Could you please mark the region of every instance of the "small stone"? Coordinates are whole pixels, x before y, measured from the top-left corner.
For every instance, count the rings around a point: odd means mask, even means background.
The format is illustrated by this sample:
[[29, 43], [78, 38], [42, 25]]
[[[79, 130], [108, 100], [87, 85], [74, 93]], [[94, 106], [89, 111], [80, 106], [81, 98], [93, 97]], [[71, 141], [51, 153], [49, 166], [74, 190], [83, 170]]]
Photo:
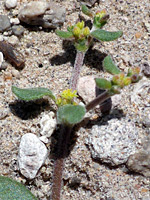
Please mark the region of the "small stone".
[[8, 80], [12, 80], [12, 74], [9, 72], [5, 72], [4, 75], [4, 80], [7, 81]]
[[11, 27], [10, 21], [7, 15], [0, 15], [0, 32], [3, 32], [7, 30]]
[[129, 157], [127, 164], [128, 169], [135, 172], [139, 173], [145, 176], [145, 177], [149, 177], [150, 179], [150, 135], [149, 137], [144, 140], [146, 141], [143, 141], [143, 146], [141, 150], [140, 148], [140, 150]]
[[17, 36], [13, 35], [12, 36], [8, 38], [8, 42], [12, 45], [15, 46], [19, 44], [19, 40]]
[[4, 119], [7, 115], [8, 117], [9, 111], [9, 110], [5, 108], [0, 107], [0, 120]]
[[98, 1], [96, 0], [80, 0], [80, 2], [90, 7], [91, 7]]
[[28, 24], [33, 25], [37, 25], [41, 26], [45, 28], [56, 28], [64, 23], [65, 19], [66, 10], [62, 7], [59, 7], [57, 4], [50, 2], [51, 3], [39, 1], [33, 1], [29, 3], [22, 8], [20, 9], [18, 17], [20, 20]]
[[17, 0], [6, 0], [5, 3], [6, 8], [9, 9], [15, 8], [17, 5]]
[[136, 40], [137, 39], [141, 38], [142, 34], [139, 32], [135, 33]]
[[12, 25], [16, 25], [20, 24], [20, 20], [17, 18], [12, 18], [11, 17], [10, 22]]
[[3, 58], [3, 54], [4, 53], [0, 52], [0, 69], [4, 60]]
[[56, 120], [54, 112], [50, 112], [49, 114], [45, 114], [42, 118], [40, 122], [41, 130], [41, 135], [43, 136], [50, 137], [52, 134], [56, 126]]
[[23, 26], [19, 25], [16, 25], [12, 26], [12, 31], [14, 35], [19, 36], [23, 35], [24, 31], [25, 30]]
[[13, 77], [20, 78], [20, 72], [17, 70], [13, 69], [11, 72]]
[[130, 155], [134, 154], [137, 148], [138, 140], [138, 131], [135, 126], [133, 122], [132, 122], [127, 119], [123, 118], [119, 120], [117, 119], [112, 119], [108, 121], [106, 125], [101, 124], [93, 126], [91, 130], [91, 132], [87, 140], [87, 143], [91, 152], [92, 156], [94, 159], [102, 161], [104, 163], [108, 163], [113, 166], [115, 166], [126, 163]]
[[18, 159], [20, 172], [27, 178], [30, 179], [36, 178], [35, 177], [38, 171], [45, 161], [48, 152], [46, 146], [39, 140], [37, 136], [31, 133], [28, 133], [23, 136], [22, 136], [19, 148], [19, 155]]
[[42, 142], [46, 144], [50, 142], [49, 141], [47, 137], [46, 136], [42, 136], [38, 138], [42, 141]]
[[150, 77], [150, 64], [148, 62], [144, 62], [142, 65], [142, 70], [145, 76]]

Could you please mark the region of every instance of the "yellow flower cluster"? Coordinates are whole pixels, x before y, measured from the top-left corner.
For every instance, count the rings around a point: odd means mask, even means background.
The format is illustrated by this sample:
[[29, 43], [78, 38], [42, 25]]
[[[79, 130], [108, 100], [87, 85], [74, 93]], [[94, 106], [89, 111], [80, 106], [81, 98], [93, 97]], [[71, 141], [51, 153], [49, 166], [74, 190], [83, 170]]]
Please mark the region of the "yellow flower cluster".
[[120, 73], [120, 74], [114, 76], [112, 80], [112, 83], [115, 85], [117, 85], [121, 87], [122, 88], [125, 86], [129, 85], [131, 82], [131, 77], [125, 77], [125, 74], [124, 73]]
[[66, 89], [68, 90], [64, 90], [57, 99], [56, 102], [56, 103], [58, 106], [62, 106], [67, 104], [71, 104], [76, 105], [76, 102], [73, 101], [74, 97], [78, 97], [77, 93], [76, 95], [77, 91], [76, 90], [72, 92], [72, 89]]
[[73, 35], [78, 38], [80, 39], [84, 39], [86, 37], [90, 34], [90, 30], [87, 26], [85, 27], [84, 28], [85, 24], [84, 21], [80, 21], [82, 22], [79, 22], [74, 26], [73, 31]]
[[106, 16], [107, 13], [105, 9], [101, 10], [103, 11], [97, 11], [96, 13], [96, 17], [99, 17], [99, 19], [104, 18], [102, 17]]

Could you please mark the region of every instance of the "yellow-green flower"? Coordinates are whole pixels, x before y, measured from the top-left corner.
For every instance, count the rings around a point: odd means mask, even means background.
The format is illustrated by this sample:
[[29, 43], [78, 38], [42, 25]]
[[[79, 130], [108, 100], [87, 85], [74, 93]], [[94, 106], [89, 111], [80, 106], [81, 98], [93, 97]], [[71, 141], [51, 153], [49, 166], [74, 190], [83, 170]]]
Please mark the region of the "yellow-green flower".
[[78, 95], [76, 95], [77, 91], [76, 90], [72, 92], [72, 89], [66, 89], [68, 90], [64, 90], [59, 96], [56, 101], [56, 103], [58, 106], [62, 106], [67, 104], [71, 104], [76, 105], [77, 103], [73, 101], [74, 97], [78, 97]]
[[101, 11], [97, 11], [96, 14], [96, 16], [100, 18], [100, 19], [104, 17], [106, 14], [107, 13], [105, 9]]
[[84, 21], [80, 21], [82, 22], [79, 22], [75, 25], [79, 28], [80, 28], [81, 31], [83, 29], [85, 24]]

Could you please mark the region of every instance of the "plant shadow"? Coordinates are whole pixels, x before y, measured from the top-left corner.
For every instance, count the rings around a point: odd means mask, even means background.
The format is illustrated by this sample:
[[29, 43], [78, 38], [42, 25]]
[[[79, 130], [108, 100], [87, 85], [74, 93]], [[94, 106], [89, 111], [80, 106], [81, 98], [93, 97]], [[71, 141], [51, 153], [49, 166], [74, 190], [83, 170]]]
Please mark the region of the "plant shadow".
[[[76, 54], [76, 50], [71, 41], [64, 40], [62, 44], [62, 48], [64, 49], [64, 52], [51, 58], [50, 59], [49, 61], [52, 66], [56, 65], [60, 65], [65, 64], [69, 62], [71, 63], [71, 66], [73, 66], [75, 61]], [[84, 61], [85, 65], [91, 68], [98, 68], [96, 69], [102, 70], [102, 63], [103, 59], [108, 55], [97, 50], [92, 48], [92, 45], [86, 53]]]
[[30, 101], [26, 102], [26, 101], [17, 100], [14, 102], [9, 104], [9, 107], [12, 113], [16, 116], [22, 119], [23, 120], [33, 119], [37, 117], [42, 112], [45, 110], [52, 110], [52, 111], [54, 110], [50, 105], [48, 100], [46, 99], [38, 99], [40, 100]]

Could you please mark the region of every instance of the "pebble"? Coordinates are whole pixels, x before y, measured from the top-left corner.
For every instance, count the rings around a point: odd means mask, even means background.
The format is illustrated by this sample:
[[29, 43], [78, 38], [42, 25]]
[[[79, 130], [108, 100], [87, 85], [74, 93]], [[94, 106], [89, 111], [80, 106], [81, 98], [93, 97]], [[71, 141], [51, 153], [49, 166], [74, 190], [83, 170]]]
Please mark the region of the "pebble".
[[3, 58], [3, 54], [4, 53], [0, 52], [0, 69], [4, 60]]
[[66, 12], [65, 8], [61, 7], [56, 4], [51, 2], [51, 3], [39, 1], [33, 1], [23, 6], [24, 7], [20, 9], [19, 14], [18, 16], [19, 20], [31, 25], [37, 25], [41, 26], [45, 28], [56, 28], [64, 23], [66, 14]]
[[8, 41], [11, 45], [16, 46], [19, 44], [19, 40], [17, 36], [13, 35], [9, 37], [8, 40]]
[[17, 78], [18, 80], [20, 77], [20, 72], [18, 70], [14, 69], [12, 69], [11, 74], [12, 72], [12, 76]]
[[17, 18], [10, 18], [10, 22], [12, 25], [16, 25], [20, 24], [20, 20]]
[[142, 70], [145, 76], [150, 77], [150, 64], [148, 62], [144, 62], [142, 65]]
[[9, 9], [15, 8], [17, 5], [17, 0], [6, 0], [5, 3], [6, 8]]
[[48, 153], [46, 146], [42, 143], [36, 135], [31, 133], [28, 133], [22, 136], [19, 148], [19, 154], [18, 158], [19, 168], [22, 175], [29, 179], [34, 179], [38, 171], [45, 161], [46, 158]]
[[19, 25], [16, 25], [12, 26], [12, 31], [14, 35], [19, 36], [23, 35], [24, 31], [25, 30], [23, 26]]
[[87, 139], [87, 143], [88, 145], [93, 158], [102, 161], [103, 163], [107, 163], [111, 165], [111, 166], [115, 166], [126, 163], [130, 155], [135, 153], [137, 147], [138, 139], [138, 131], [136, 128], [134, 123], [125, 118], [121, 118], [123, 119], [112, 119], [108, 121], [107, 121], [106, 125], [101, 124], [93, 126]]
[[7, 15], [0, 15], [0, 32], [4, 32], [4, 31], [9, 29], [11, 26], [10, 21]]
[[141, 149], [137, 152], [130, 156], [127, 163], [127, 168], [128, 166], [129, 170], [139, 173], [145, 176], [146, 177], [150, 178], [150, 136], [148, 137], [143, 141], [143, 145], [142, 149]]
[[12, 80], [12, 74], [9, 72], [5, 72], [4, 75], [4, 80], [7, 81], [8, 80]]
[[49, 138], [52, 134], [55, 128], [57, 123], [56, 120], [54, 112], [50, 112], [49, 114], [44, 114], [41, 120], [40, 121], [41, 130], [40, 134], [43, 136], [45, 136]]
[[8, 117], [9, 111], [9, 110], [5, 108], [1, 107], [0, 108], [0, 120], [4, 119], [7, 115]]
[[80, 0], [80, 2], [90, 7], [91, 7], [95, 4], [97, 0]]

